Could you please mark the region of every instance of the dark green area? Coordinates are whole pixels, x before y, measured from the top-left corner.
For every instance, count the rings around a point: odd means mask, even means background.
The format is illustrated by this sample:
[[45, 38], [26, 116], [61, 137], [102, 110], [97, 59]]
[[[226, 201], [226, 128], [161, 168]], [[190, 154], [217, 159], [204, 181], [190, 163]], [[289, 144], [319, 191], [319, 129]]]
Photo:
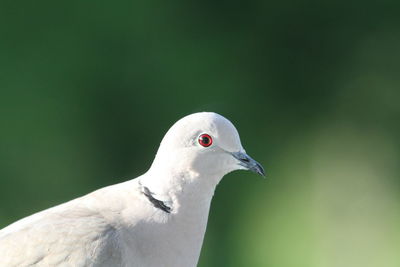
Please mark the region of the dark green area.
[[400, 266], [400, 184], [399, 180], [400, 140], [400, 77], [400, 5], [393, 1], [324, 1], [176, 1], [44, 1], [18, 2], [1, 0], [0, 8], [0, 228], [27, 215], [87, 193], [101, 187], [130, 179], [146, 171], [166, 130], [182, 116], [198, 111], [215, 111], [228, 118], [238, 127], [245, 150], [266, 167], [269, 177], [266, 181], [246, 172], [230, 173], [217, 188], [199, 266], [268, 266], [275, 267]]

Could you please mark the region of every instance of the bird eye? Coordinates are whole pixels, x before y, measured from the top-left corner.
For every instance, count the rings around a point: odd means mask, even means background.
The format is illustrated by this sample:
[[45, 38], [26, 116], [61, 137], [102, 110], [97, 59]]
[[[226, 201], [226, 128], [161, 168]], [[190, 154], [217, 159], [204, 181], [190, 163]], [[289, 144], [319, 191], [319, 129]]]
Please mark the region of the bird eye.
[[208, 147], [211, 146], [213, 141], [212, 142], [212, 137], [210, 135], [206, 134], [201, 134], [198, 139], [199, 144], [204, 147]]

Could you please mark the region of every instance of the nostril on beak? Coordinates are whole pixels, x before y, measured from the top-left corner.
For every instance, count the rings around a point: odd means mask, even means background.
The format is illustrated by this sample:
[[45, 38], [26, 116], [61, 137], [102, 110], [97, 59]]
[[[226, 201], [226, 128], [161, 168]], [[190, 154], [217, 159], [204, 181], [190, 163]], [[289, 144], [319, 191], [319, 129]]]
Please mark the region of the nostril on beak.
[[249, 162], [249, 158], [242, 158], [241, 161], [245, 162]]

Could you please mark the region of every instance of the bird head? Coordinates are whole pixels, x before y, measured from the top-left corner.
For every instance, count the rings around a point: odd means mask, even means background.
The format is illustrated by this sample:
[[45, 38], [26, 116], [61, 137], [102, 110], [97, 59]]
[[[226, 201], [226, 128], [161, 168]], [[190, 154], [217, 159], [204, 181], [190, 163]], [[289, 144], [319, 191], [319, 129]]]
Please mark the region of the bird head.
[[252, 171], [261, 175], [265, 176], [264, 170], [262, 166], [248, 155], [242, 146], [238, 132], [232, 123], [221, 115], [211, 112], [202, 112], [189, 115], [176, 122], [169, 130], [164, 137], [161, 143], [151, 169], [156, 169], [176, 173], [193, 173], [199, 176], [208, 176], [221, 178], [226, 174], [235, 170], [243, 169]]

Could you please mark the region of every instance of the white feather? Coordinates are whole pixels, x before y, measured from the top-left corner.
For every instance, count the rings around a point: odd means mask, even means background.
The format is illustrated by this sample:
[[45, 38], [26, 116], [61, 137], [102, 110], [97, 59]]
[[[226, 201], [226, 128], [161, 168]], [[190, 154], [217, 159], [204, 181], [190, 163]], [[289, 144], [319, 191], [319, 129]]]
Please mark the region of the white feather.
[[[0, 266], [175, 266], [195, 266], [198, 260], [206, 227], [210, 204], [216, 185], [226, 173], [241, 168], [228, 152], [243, 151], [237, 131], [229, 121], [216, 113], [197, 113], [186, 117], [176, 123], [164, 137], [152, 166], [147, 173], [133, 180], [101, 189], [82, 197], [32, 215], [14, 223], [0, 231]], [[143, 193], [143, 187], [148, 188], [156, 199], [162, 201], [172, 209], [170, 214], [154, 206]], [[201, 147], [197, 142], [198, 135], [205, 132], [213, 136], [213, 145], [208, 148]]]

